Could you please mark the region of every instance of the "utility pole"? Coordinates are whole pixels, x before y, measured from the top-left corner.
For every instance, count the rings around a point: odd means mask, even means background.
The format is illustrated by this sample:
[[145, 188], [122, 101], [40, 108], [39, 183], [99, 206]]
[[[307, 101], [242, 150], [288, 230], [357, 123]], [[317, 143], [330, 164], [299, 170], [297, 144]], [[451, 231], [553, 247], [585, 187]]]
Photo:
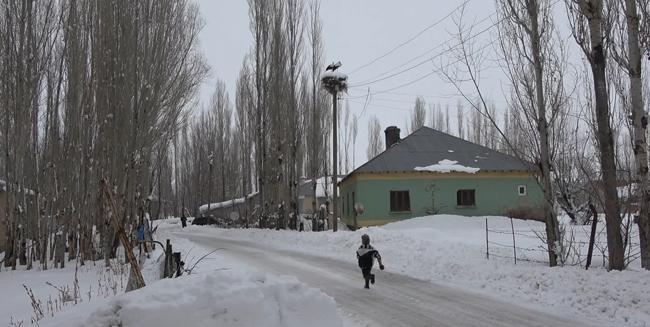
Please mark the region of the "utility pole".
[[338, 168], [337, 155], [338, 149], [337, 118], [337, 100], [338, 92], [347, 92], [347, 75], [335, 71], [341, 66], [340, 60], [339, 62], [330, 64], [322, 75], [321, 78], [322, 85], [326, 90], [332, 94], [333, 98], [333, 174], [332, 178], [333, 188], [333, 194], [332, 205], [333, 213], [331, 223], [332, 228], [335, 233], [337, 231], [338, 219], [337, 221], [338, 211], [337, 201], [338, 193]]
[[[207, 213], [209, 217], [210, 214], [211, 204], [212, 200], [211, 196], [212, 190], [212, 182], [213, 162], [213, 158], [214, 154], [215, 153], [211, 152], [208, 156], [209, 171], [208, 192], [208, 205], [206, 213]], [[203, 214], [200, 215], [203, 216]]]
[[332, 93], [333, 97], [333, 175], [332, 179], [333, 187], [333, 204], [332, 227], [334, 232], [337, 232], [338, 222], [337, 224], [338, 206], [337, 208], [338, 202], [337, 200], [338, 196], [338, 163], [337, 159], [338, 145], [337, 122], [337, 92], [335, 91]]

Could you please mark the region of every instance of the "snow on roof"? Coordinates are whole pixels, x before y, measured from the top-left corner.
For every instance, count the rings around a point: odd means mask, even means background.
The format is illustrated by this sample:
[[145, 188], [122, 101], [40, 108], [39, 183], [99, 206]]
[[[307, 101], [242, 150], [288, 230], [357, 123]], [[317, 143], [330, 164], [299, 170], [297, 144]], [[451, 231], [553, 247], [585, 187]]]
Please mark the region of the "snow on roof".
[[204, 213], [209, 210], [222, 208], [223, 207], [228, 207], [233, 205], [238, 204], [244, 203], [246, 198], [251, 198], [257, 194], [259, 193], [255, 192], [250, 194], [245, 197], [238, 198], [224, 201], [223, 202], [206, 204], [202, 205], [198, 208], [200, 213]]
[[[330, 196], [333, 194], [332, 183], [332, 179], [331, 175], [326, 177], [321, 177], [316, 179], [316, 185], [317, 183], [316, 192], [316, 198], [323, 198], [327, 196], [325, 190], [327, 184], [327, 195]], [[308, 179], [302, 182], [302, 185], [311, 184], [312, 180]], [[337, 183], [343, 180], [344, 176], [339, 176], [337, 179]], [[310, 195], [311, 193], [307, 194]]]
[[468, 167], [461, 165], [459, 165], [457, 161], [450, 160], [444, 159], [435, 164], [423, 167], [415, 167], [414, 170], [419, 171], [427, 171], [444, 173], [448, 173], [453, 171], [458, 172], [474, 173], [478, 172], [481, 168]]
[[378, 173], [413, 171], [413, 167], [423, 167], [445, 159], [456, 161], [461, 165], [476, 167], [482, 171], [525, 172], [533, 172], [538, 169], [535, 165], [517, 158], [488, 148], [427, 127], [422, 127], [401, 140], [396, 144], [354, 170], [348, 177], [358, 173], [364, 173], [369, 172]]

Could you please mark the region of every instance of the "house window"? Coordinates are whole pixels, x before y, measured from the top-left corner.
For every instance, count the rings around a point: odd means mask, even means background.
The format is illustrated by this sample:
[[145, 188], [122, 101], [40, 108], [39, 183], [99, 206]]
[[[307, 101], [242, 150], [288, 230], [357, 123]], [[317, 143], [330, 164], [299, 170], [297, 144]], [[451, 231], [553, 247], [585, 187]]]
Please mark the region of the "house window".
[[457, 206], [474, 206], [476, 205], [475, 200], [475, 190], [471, 189], [472, 190], [458, 190], [457, 193]]
[[410, 202], [409, 191], [390, 191], [390, 212], [406, 212], [410, 211]]
[[518, 188], [518, 195], [521, 196], [526, 196], [527, 194], [527, 189], [526, 185], [519, 185]]

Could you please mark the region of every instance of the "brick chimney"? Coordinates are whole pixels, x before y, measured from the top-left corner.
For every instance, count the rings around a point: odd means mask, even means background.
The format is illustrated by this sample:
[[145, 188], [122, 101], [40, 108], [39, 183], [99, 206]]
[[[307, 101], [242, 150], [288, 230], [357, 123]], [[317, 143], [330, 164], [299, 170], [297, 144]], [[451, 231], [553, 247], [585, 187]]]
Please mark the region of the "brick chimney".
[[385, 136], [386, 150], [390, 149], [392, 146], [400, 142], [400, 129], [395, 126], [390, 126], [385, 129]]

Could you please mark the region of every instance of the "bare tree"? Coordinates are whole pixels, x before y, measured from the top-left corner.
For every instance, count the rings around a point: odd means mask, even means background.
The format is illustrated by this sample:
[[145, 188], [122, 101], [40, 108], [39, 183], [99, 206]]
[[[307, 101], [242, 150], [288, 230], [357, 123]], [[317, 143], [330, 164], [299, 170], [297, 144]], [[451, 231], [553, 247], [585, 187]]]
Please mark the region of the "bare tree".
[[590, 65], [593, 77], [596, 122], [601, 175], [603, 188], [609, 260], [609, 269], [621, 271], [624, 267], [624, 250], [620, 227], [621, 223], [620, 208], [616, 185], [617, 184], [613, 134], [610, 122], [610, 112], [607, 85], [605, 46], [603, 42], [607, 35], [603, 33], [612, 29], [608, 17], [603, 17], [603, 0], [567, 0], [567, 8], [574, 38], [583, 51]]
[[[513, 86], [513, 100], [522, 110], [530, 126], [534, 126], [537, 132], [534, 136], [535, 160], [540, 169], [539, 180], [543, 190], [545, 202], [543, 207], [550, 266], [557, 265], [558, 253], [562, 253], [557, 213], [554, 211], [555, 195], [552, 182], [551, 169], [552, 161], [549, 123], [554, 121], [563, 107], [564, 96], [561, 77], [563, 73], [562, 58], [557, 49], [561, 49], [561, 44], [555, 40], [556, 35], [552, 12], [551, 0], [528, 0], [524, 1], [506, 0], [499, 0], [499, 14], [502, 22], [499, 29], [500, 42], [507, 74]], [[530, 75], [534, 76], [531, 81]]]
[[[323, 64], [322, 54], [323, 50], [322, 37], [322, 24], [320, 18], [320, 0], [314, 0], [310, 2], [309, 11], [309, 36], [308, 34], [310, 52], [309, 65], [311, 81], [311, 123], [309, 132], [307, 134], [307, 142], [310, 148], [309, 168], [311, 180], [312, 200], [312, 212], [316, 213], [318, 206], [316, 194], [317, 181], [322, 163], [320, 161], [327, 161], [327, 157], [323, 155], [321, 150], [324, 143], [322, 137], [323, 105], [321, 89], [319, 86], [321, 73]], [[316, 224], [313, 224], [312, 228], [316, 228]]]
[[410, 121], [409, 128], [409, 134], [424, 126], [426, 122], [426, 104], [423, 97], [416, 97], [414, 106]]
[[369, 121], [368, 130], [368, 141], [367, 156], [367, 160], [370, 160], [375, 157], [383, 151], [384, 144], [383, 143], [381, 126], [379, 121], [376, 116], [372, 116]]
[[355, 151], [356, 141], [358, 134], [358, 116], [355, 114], [353, 114], [352, 124], [350, 132], [351, 133], [352, 145], [352, 169], [355, 169], [356, 165], [355, 160]]
[[[514, 87], [518, 87], [523, 83], [527, 83], [529, 91], [527, 107], [534, 108], [533, 112], [536, 116], [532, 124], [538, 131], [537, 137], [540, 145], [536, 162], [540, 167], [540, 175], [538, 179], [542, 187], [545, 200], [543, 207], [550, 266], [557, 266], [557, 253], [562, 249], [557, 249], [559, 238], [559, 230], [556, 215], [553, 210], [554, 200], [550, 171], [551, 160], [548, 140], [547, 101], [544, 95], [545, 82], [543, 68], [544, 64], [541, 60], [542, 52], [542, 36], [553, 34], [548, 29], [552, 28], [549, 15], [543, 15], [542, 10], [549, 12], [550, 2], [531, 1], [497, 1], [501, 27], [500, 32], [505, 33], [500, 39], [508, 44], [500, 48], [506, 57], [506, 71], [510, 76]], [[510, 150], [515, 149], [511, 141], [497, 123], [494, 106], [490, 106], [482, 91], [480, 76], [488, 56], [486, 47], [478, 47], [472, 33], [475, 26], [466, 26], [463, 21], [464, 7], [456, 20], [457, 30], [455, 35], [459, 44], [457, 49], [450, 49], [456, 55], [451, 59], [458, 63], [450, 68], [441, 63], [440, 72], [457, 90], [474, 109], [471, 121], [473, 125], [469, 139], [476, 143], [496, 147], [496, 133]], [[512, 70], [515, 66], [527, 73], [536, 76], [533, 83], [527, 76], [514, 75]], [[462, 81], [468, 81], [475, 93], [473, 97], [461, 87]], [[511, 151], [515, 156], [522, 158], [518, 153]]]
[[[648, 175], [647, 132], [647, 124], [648, 118], [644, 106], [642, 68], [642, 49], [649, 44], [647, 37], [642, 42], [640, 37], [645, 29], [642, 25], [649, 25], [647, 13], [650, 1], [644, 0], [625, 0], [624, 3], [610, 0], [607, 4], [616, 17], [616, 27], [620, 27], [621, 35], [612, 35], [612, 41], [611, 52], [614, 59], [623, 70], [627, 72], [629, 80], [629, 111], [633, 129], [633, 135], [632, 140], [634, 149], [635, 167], [635, 178], [638, 186], [636, 190], [638, 201], [640, 206], [637, 221], [639, 229], [639, 238], [641, 246], [641, 266], [650, 271], [650, 183]], [[647, 15], [643, 21], [638, 8], [646, 8], [640, 10]], [[623, 40], [627, 40], [627, 45], [623, 45]], [[620, 40], [620, 45], [615, 41]], [[622, 4], [624, 11], [620, 8]]]

